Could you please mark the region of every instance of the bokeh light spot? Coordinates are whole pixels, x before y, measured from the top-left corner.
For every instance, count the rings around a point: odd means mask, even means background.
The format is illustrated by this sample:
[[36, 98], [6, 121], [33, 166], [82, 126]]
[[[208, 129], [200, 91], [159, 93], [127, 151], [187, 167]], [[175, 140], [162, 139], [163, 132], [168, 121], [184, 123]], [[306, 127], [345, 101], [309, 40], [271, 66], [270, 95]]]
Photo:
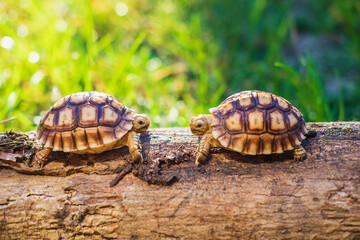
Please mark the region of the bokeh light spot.
[[11, 70], [7, 68], [7, 69], [2, 70], [2, 72], [0, 72], [0, 87], [12, 76], [12, 72]]
[[65, 16], [68, 13], [69, 9], [68, 5], [64, 3], [58, 3], [60, 4], [56, 5], [55, 10], [56, 14], [61, 17]]
[[10, 37], [8, 36], [4, 36], [1, 40], [1, 44], [0, 42], [1, 47], [6, 48], [4, 49], [9, 49], [13, 48], [13, 47], [15, 44], [14, 40]]
[[170, 122], [176, 122], [177, 119], [179, 115], [179, 112], [177, 108], [173, 107], [170, 110], [168, 117], [167, 115], [167, 120]]
[[169, 14], [173, 13], [176, 9], [176, 8], [173, 2], [169, 1], [164, 1], [161, 5], [162, 8], [165, 13]]
[[43, 71], [41, 70], [39, 70], [35, 72], [32, 76], [30, 80], [30, 82], [32, 85], [36, 85], [43, 79], [45, 75]]
[[59, 19], [56, 23], [55, 27], [58, 32], [65, 32], [67, 28], [68, 25], [66, 21], [62, 19], [60, 21]]
[[146, 66], [149, 71], [153, 71], [157, 69], [161, 66], [162, 63], [160, 58], [156, 57], [155, 57], [151, 59], [147, 62]]
[[17, 35], [22, 38], [26, 37], [29, 33], [29, 31], [26, 25], [22, 24], [21, 24], [17, 30]]
[[40, 56], [38, 52], [34, 51], [30, 52], [30, 53], [28, 57], [28, 61], [32, 63], [35, 63], [39, 61], [40, 60]]
[[62, 96], [57, 86], [54, 86], [51, 93], [51, 97], [52, 101], [58, 101]]
[[137, 75], [132, 73], [131, 73], [127, 75], [126, 80], [129, 81], [130, 81], [137, 78]]
[[94, 29], [92, 29], [92, 39], [94, 42], [99, 39], [97, 38], [99, 37], [97, 31]]
[[128, 7], [125, 3], [121, 2], [120, 2], [116, 4], [115, 9], [116, 14], [120, 16], [125, 16], [128, 12]]
[[7, 105], [9, 109], [10, 107], [10, 109], [14, 107], [15, 104], [17, 99], [17, 95], [15, 91], [14, 91], [8, 96], [8, 100]]
[[18, 15], [17, 11], [15, 10], [10, 10], [8, 14], [8, 20], [11, 21], [15, 21], [17, 19]]
[[79, 52], [75, 51], [71, 53], [71, 58], [75, 60], [79, 58], [80, 56]]
[[20, 8], [25, 9], [27, 9], [31, 7], [31, 0], [21, 0], [19, 3]]
[[33, 119], [33, 122], [37, 125], [41, 124], [40, 123], [41, 117], [39, 114], [39, 116], [35, 116]]

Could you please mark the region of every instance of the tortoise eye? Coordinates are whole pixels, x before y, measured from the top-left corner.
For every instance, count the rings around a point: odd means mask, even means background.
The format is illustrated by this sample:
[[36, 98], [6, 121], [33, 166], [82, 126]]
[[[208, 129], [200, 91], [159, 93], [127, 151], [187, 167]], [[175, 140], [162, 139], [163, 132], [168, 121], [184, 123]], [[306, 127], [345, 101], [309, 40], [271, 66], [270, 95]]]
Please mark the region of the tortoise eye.
[[144, 123], [144, 122], [140, 120], [138, 123], [140, 124], [138, 125], [143, 125]]
[[202, 127], [202, 124], [199, 124], [195, 127], [200, 128]]

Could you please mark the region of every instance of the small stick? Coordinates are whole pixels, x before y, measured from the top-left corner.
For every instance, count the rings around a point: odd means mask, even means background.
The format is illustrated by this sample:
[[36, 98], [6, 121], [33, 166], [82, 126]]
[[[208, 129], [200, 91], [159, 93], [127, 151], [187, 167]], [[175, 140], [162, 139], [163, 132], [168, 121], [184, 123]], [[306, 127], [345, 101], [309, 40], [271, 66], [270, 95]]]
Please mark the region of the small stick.
[[16, 119], [16, 117], [11, 117], [11, 118], [0, 121], [0, 124], [2, 124]]
[[125, 176], [132, 171], [133, 167], [132, 164], [128, 164], [114, 179], [110, 182], [110, 187], [113, 187], [118, 184], [121, 179]]

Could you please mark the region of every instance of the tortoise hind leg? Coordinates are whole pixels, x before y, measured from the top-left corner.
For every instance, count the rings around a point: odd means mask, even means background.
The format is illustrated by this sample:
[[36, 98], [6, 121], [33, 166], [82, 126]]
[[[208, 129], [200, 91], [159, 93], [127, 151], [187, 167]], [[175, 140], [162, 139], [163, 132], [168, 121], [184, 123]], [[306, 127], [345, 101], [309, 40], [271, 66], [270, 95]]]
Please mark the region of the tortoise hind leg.
[[52, 148], [46, 148], [36, 153], [34, 157], [34, 163], [42, 168], [47, 161], [52, 151]]
[[300, 161], [304, 159], [306, 155], [306, 150], [300, 145], [298, 145], [294, 147], [294, 160], [296, 161]]

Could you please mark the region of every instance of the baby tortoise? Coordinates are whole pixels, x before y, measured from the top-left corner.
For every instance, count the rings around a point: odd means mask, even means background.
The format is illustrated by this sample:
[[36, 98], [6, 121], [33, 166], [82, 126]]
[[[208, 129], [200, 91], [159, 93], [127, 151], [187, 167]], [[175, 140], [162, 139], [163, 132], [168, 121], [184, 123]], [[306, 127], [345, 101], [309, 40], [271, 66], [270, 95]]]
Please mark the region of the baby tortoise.
[[36, 163], [42, 166], [45, 164], [49, 156], [52, 151], [60, 151], [78, 154], [97, 154], [109, 150], [119, 148], [126, 145], [129, 147], [130, 152], [133, 161], [142, 161], [141, 148], [138, 137], [135, 133], [141, 133], [146, 131], [150, 124], [150, 120], [146, 115], [138, 114], [133, 114], [134, 110], [126, 107], [117, 100], [109, 95], [97, 92], [79, 92], [67, 96], [61, 99], [52, 106], [49, 111], [42, 116], [37, 132], [37, 138], [45, 148], [35, 155], [34, 159]]
[[270, 154], [281, 153], [288, 150], [294, 150], [294, 160], [302, 160], [306, 155], [306, 150], [300, 145], [307, 131], [301, 112], [285, 99], [270, 93], [259, 91], [244, 91], [233, 95], [224, 100], [218, 107], [210, 109], [211, 115], [200, 115], [191, 119], [190, 127], [193, 134], [203, 136], [197, 148], [196, 165], [205, 162], [211, 147], [220, 147], [246, 155]]

